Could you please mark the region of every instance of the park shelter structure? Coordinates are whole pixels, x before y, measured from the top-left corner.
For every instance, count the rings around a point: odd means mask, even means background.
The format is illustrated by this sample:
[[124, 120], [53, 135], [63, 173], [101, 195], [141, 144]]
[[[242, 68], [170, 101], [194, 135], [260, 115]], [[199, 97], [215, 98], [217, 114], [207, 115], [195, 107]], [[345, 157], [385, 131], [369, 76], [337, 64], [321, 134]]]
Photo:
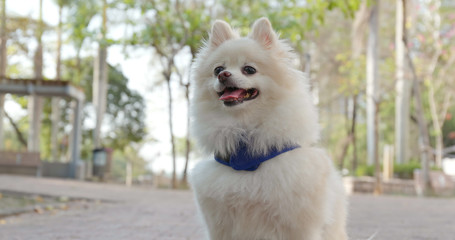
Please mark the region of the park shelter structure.
[[[72, 178], [76, 178], [76, 169], [80, 160], [81, 131], [82, 123], [82, 110], [85, 99], [85, 95], [84, 92], [67, 81], [57, 80], [29, 79], [19, 79], [3, 78], [0, 84], [0, 94], [9, 94], [34, 96], [49, 97], [56, 97], [71, 98], [76, 102], [75, 106], [73, 126], [73, 131], [70, 148], [70, 160], [67, 175], [66, 177]], [[29, 133], [38, 134], [33, 127], [30, 126]], [[34, 121], [41, 121], [36, 119], [31, 116]], [[36, 145], [36, 143], [31, 143], [32, 145]]]

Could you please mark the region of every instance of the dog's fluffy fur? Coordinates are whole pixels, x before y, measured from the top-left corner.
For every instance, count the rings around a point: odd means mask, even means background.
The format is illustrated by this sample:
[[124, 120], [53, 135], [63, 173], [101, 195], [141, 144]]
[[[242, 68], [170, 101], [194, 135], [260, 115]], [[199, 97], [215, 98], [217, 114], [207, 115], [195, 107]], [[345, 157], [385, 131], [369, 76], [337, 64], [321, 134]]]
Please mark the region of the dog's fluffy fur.
[[[200, 212], [206, 225], [208, 238], [212, 240], [257, 240], [261, 239], [306, 240], [343, 240], [347, 238], [345, 229], [346, 209], [346, 201], [341, 179], [324, 150], [314, 146], [319, 140], [319, 130], [317, 113], [310, 96], [307, 79], [303, 73], [293, 67], [295, 58], [290, 47], [277, 36], [267, 18], [261, 18], [254, 23], [251, 33], [246, 37], [240, 37], [225, 21], [215, 21], [209, 39], [195, 59], [192, 76], [194, 91], [192, 106], [192, 133], [209, 159], [198, 163], [191, 173], [191, 183], [194, 190]], [[263, 163], [256, 171], [236, 171], [215, 161], [213, 154], [226, 157], [235, 152], [241, 140], [247, 142], [249, 151], [255, 154], [265, 154], [271, 147], [280, 149], [286, 146], [298, 144], [300, 148], [289, 151]], [[257, 89], [259, 94], [256, 98], [233, 106], [226, 106], [217, 93], [225, 88], [213, 70], [219, 66], [231, 73], [230, 84], [243, 89]], [[242, 70], [245, 66], [253, 66], [257, 71], [253, 74], [245, 74]]]

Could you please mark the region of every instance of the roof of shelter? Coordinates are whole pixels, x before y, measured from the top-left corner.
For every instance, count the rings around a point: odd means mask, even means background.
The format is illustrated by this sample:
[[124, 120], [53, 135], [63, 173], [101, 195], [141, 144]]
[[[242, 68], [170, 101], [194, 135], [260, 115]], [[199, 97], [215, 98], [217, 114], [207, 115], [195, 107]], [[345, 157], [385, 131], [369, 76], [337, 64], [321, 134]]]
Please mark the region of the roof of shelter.
[[85, 99], [85, 95], [82, 89], [73, 85], [69, 81], [55, 80], [31, 79], [21, 79], [3, 78], [0, 82], [0, 93], [5, 94], [7, 93], [21, 95], [31, 95], [35, 94], [40, 96], [55, 97], [70, 97], [82, 101]]

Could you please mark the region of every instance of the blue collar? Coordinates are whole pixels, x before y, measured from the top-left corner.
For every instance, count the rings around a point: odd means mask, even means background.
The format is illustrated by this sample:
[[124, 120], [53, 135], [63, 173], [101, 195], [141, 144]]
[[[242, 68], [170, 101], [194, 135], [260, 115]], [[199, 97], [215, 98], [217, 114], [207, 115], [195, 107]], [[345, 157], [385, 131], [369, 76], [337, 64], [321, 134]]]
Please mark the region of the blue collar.
[[247, 145], [242, 142], [235, 153], [231, 154], [230, 159], [224, 159], [219, 156], [215, 155], [215, 160], [220, 163], [224, 165], [228, 166], [238, 171], [242, 170], [249, 171], [254, 171], [258, 168], [261, 163], [271, 159], [281, 154], [292, 150], [301, 146], [297, 145], [286, 147], [279, 151], [273, 146], [266, 155], [252, 156], [248, 151]]

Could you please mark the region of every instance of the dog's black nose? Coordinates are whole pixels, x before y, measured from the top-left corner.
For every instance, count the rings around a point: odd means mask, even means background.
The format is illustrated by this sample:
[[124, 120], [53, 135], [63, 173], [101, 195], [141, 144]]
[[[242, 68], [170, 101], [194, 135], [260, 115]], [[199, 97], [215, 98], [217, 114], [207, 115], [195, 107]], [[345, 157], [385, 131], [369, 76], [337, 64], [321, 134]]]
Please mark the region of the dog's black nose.
[[224, 84], [229, 78], [232, 74], [228, 71], [225, 71], [221, 72], [218, 76], [218, 78], [219, 82]]

